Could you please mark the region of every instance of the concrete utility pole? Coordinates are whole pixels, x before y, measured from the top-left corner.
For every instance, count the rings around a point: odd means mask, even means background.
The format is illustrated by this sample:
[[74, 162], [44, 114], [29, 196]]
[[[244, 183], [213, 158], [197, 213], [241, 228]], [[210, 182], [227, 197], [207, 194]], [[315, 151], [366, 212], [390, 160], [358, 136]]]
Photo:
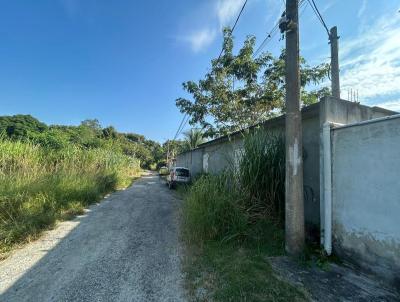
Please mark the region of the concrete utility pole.
[[286, 144], [286, 169], [285, 192], [285, 235], [286, 251], [292, 255], [298, 255], [303, 251], [305, 243], [304, 215], [303, 176], [302, 141], [302, 123], [300, 105], [300, 83], [299, 60], [299, 37], [298, 6], [298, 0], [286, 0], [286, 17], [287, 21], [286, 32], [286, 124], [285, 128]]
[[336, 98], [340, 98], [340, 89], [339, 68], [338, 47], [338, 40], [339, 38], [337, 34], [337, 27], [335, 26], [330, 29], [330, 33], [329, 38], [331, 46], [331, 82], [332, 96]]

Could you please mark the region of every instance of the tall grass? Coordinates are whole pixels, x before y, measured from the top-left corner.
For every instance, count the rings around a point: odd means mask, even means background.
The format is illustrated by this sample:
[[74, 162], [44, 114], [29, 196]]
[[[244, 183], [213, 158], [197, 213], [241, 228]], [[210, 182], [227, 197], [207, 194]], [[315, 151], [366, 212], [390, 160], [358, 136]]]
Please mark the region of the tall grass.
[[244, 210], [241, 205], [239, 192], [233, 188], [230, 180], [232, 175], [229, 171], [220, 175], [204, 175], [199, 178], [190, 189], [185, 199], [183, 207], [184, 219], [184, 231], [188, 240], [199, 242], [206, 240], [228, 240], [233, 238], [242, 236], [247, 226], [248, 215]]
[[220, 175], [205, 175], [199, 178], [189, 190], [186, 196], [183, 209], [184, 217], [184, 231], [188, 238], [195, 241], [218, 240], [242, 239], [247, 237], [249, 227], [261, 220], [266, 220], [275, 225], [280, 225], [284, 217], [284, 199], [285, 155], [284, 142], [282, 136], [258, 131], [245, 137], [243, 154], [239, 160], [237, 167], [232, 166]]
[[14, 245], [36, 236], [44, 229], [52, 225], [59, 219], [65, 219], [83, 212], [84, 207], [96, 201], [106, 193], [129, 184], [133, 176], [139, 172], [139, 164], [137, 160], [110, 149], [83, 149], [72, 146], [58, 150], [49, 149], [25, 142], [0, 139], [0, 253], [6, 252]]
[[283, 136], [279, 134], [273, 134], [260, 130], [248, 135], [244, 140], [244, 153], [239, 162], [238, 181], [244, 197], [246, 210], [251, 214], [251, 219], [256, 220], [264, 217], [277, 222], [282, 222], [284, 218], [285, 180], [285, 145]]
[[220, 175], [205, 175], [196, 180], [185, 196], [183, 211], [183, 230], [188, 249], [184, 264], [186, 275], [186, 286], [194, 301], [307, 301], [304, 293], [276, 277], [266, 257], [284, 254], [284, 232], [282, 225], [284, 214], [284, 193], [285, 161], [284, 142], [281, 136], [258, 131], [246, 136], [244, 140], [243, 153], [240, 159], [232, 160], [232, 167]]

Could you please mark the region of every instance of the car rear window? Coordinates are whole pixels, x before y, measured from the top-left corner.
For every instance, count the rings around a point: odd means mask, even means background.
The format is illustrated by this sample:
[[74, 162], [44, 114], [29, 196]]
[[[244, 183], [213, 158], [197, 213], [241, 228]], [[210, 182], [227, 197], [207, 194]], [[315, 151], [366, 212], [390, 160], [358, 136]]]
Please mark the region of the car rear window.
[[176, 169], [176, 175], [178, 176], [185, 177], [189, 177], [189, 170], [187, 169], [183, 169], [179, 168], [181, 169]]

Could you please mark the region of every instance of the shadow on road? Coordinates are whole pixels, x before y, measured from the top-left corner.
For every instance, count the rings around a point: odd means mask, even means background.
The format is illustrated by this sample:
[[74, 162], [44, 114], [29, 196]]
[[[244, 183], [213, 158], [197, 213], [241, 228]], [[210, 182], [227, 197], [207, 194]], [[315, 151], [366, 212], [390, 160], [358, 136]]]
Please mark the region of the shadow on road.
[[46, 233], [41, 239], [17, 251], [0, 264], [0, 301], [146, 301], [183, 301], [182, 276], [180, 266], [181, 249], [179, 244], [177, 211], [179, 202], [156, 175], [148, 175], [139, 180], [131, 187], [123, 191], [115, 192], [102, 202], [91, 207], [85, 215], [60, 224], [53, 230]]

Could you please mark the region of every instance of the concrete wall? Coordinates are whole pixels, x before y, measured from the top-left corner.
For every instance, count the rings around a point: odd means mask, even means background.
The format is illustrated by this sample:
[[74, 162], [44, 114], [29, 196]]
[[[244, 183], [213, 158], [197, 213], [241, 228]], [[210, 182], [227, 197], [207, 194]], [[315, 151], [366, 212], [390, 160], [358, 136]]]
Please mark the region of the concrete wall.
[[194, 175], [198, 175], [196, 174], [202, 173], [202, 156], [203, 150], [201, 149], [195, 149], [195, 150], [188, 152], [183, 153], [178, 155], [176, 161], [175, 166], [184, 167], [185, 167], [189, 168], [193, 176]]
[[348, 126], [334, 128], [331, 133], [332, 145], [332, 197], [333, 245], [335, 253], [387, 279], [400, 286], [400, 114], [389, 118], [380, 119]]
[[216, 144], [206, 145], [203, 149], [203, 156], [206, 155], [208, 156], [208, 171], [203, 171], [208, 173], [217, 174], [221, 172], [225, 169], [232, 165], [233, 165], [235, 150], [241, 149], [243, 145], [243, 138], [239, 135], [235, 137], [232, 137], [231, 140], [226, 141]]
[[[352, 102], [331, 97], [325, 97], [320, 102], [319, 141], [322, 142], [323, 124], [328, 123], [341, 124], [345, 125], [369, 120], [392, 115], [396, 113], [379, 107], [370, 107]], [[324, 234], [324, 170], [325, 172], [323, 159], [324, 151], [323, 144], [319, 143], [319, 156], [320, 158], [318, 168], [319, 166], [319, 184], [320, 188], [318, 191], [320, 196], [319, 200], [320, 206], [320, 225], [321, 239], [323, 242]]]

